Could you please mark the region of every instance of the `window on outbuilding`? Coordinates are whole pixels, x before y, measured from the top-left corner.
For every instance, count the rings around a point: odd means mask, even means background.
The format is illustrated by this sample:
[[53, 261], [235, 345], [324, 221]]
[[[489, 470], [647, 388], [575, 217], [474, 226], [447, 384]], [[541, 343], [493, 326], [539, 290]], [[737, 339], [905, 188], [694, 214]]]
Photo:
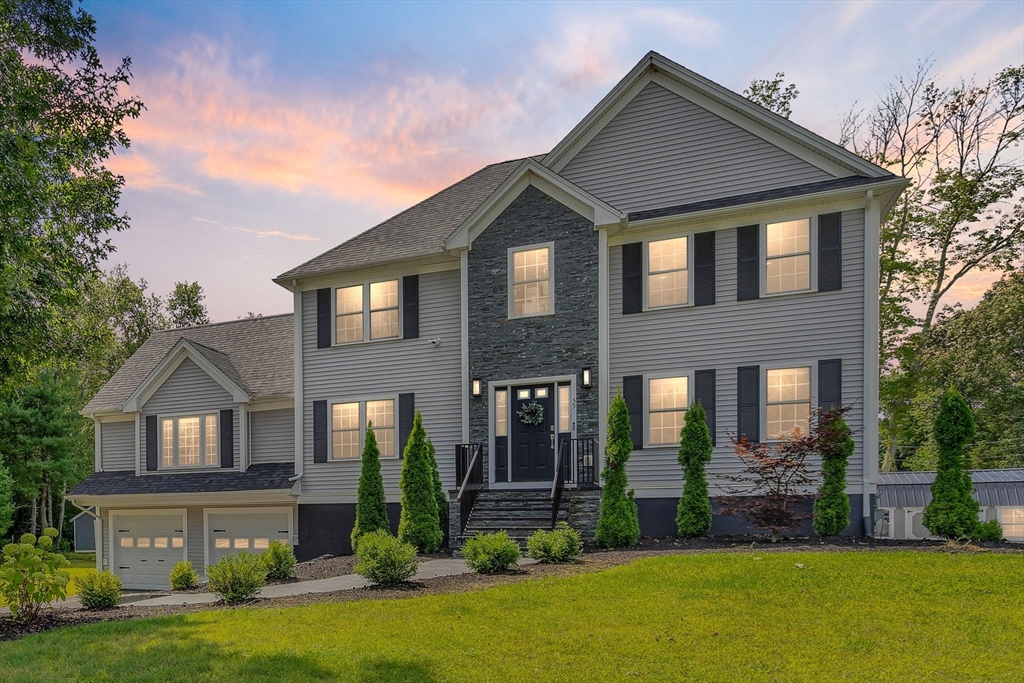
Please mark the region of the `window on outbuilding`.
[[1006, 538], [1014, 540], [1024, 540], [1024, 508], [1003, 507], [999, 509], [999, 520], [1002, 526], [1003, 534]]

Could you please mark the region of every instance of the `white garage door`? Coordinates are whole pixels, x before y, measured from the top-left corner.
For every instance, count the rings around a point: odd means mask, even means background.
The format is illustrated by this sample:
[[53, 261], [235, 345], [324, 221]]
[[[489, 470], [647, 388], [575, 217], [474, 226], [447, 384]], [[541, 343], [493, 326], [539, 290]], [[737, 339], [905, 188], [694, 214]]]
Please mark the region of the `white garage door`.
[[126, 588], [151, 589], [165, 589], [169, 587], [169, 573], [174, 565], [185, 558], [184, 537], [185, 523], [184, 514], [179, 512], [150, 514], [116, 514], [112, 517], [113, 527], [113, 567]]
[[288, 510], [275, 509], [266, 511], [255, 510], [249, 511], [220, 512], [208, 511], [207, 516], [208, 544], [208, 562], [214, 565], [224, 555], [242, 550], [258, 553], [267, 548], [272, 541], [278, 540], [286, 544], [291, 544], [290, 514]]

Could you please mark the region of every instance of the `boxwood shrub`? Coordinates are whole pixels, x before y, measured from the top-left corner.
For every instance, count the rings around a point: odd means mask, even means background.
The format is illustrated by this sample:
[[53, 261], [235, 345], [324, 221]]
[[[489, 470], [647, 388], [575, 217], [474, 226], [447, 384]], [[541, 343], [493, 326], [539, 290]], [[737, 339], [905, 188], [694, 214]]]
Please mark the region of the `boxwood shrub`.
[[291, 578], [296, 561], [293, 549], [290, 545], [275, 540], [261, 553], [261, 558], [267, 569], [267, 578], [277, 580]]
[[242, 551], [222, 556], [217, 563], [207, 568], [208, 586], [211, 591], [218, 594], [227, 604], [235, 604], [250, 599], [255, 596], [266, 581], [267, 569], [259, 555]]
[[576, 560], [582, 554], [582, 542], [579, 532], [564, 523], [560, 523], [555, 529], [550, 531], [538, 530], [527, 540], [527, 552], [528, 556], [543, 563], [562, 563]]
[[494, 533], [478, 533], [466, 541], [462, 549], [463, 555], [468, 566], [477, 573], [487, 574], [507, 570], [517, 564], [520, 557], [520, 549], [516, 541], [510, 538], [506, 531], [502, 530]]
[[108, 570], [100, 572], [93, 569], [77, 579], [78, 593], [82, 606], [89, 610], [108, 609], [115, 607], [121, 601], [123, 584], [121, 578]]
[[392, 536], [386, 530], [376, 530], [360, 536], [356, 554], [358, 561], [354, 568], [356, 573], [380, 586], [391, 586], [405, 582], [414, 576], [418, 569], [415, 547]]
[[172, 590], [183, 591], [195, 589], [199, 584], [199, 577], [197, 573], [193, 568], [191, 561], [179, 561], [172, 569], [170, 573], [169, 580], [170, 586]]

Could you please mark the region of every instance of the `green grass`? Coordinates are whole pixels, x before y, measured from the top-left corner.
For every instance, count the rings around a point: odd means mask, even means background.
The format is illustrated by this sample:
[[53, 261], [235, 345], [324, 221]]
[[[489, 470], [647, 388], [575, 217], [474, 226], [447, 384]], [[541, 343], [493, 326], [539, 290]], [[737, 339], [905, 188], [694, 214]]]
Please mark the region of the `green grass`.
[[657, 557], [595, 573], [511, 584], [477, 592], [389, 601], [364, 601], [282, 609], [240, 609], [80, 627], [0, 644], [0, 680], [171, 680], [510, 681], [1024, 681], [1024, 609], [1024, 555], [882, 552], [825, 554], [749, 553]]

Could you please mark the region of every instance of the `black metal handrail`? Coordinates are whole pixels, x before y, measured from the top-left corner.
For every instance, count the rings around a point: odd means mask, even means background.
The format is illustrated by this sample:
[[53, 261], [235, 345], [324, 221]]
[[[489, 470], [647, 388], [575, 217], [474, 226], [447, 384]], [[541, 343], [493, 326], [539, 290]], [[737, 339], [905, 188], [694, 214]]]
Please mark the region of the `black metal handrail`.
[[561, 480], [565, 483], [575, 484], [577, 488], [594, 488], [599, 485], [598, 466], [598, 449], [597, 440], [591, 437], [563, 439], [559, 455]]
[[569, 440], [563, 440], [556, 454], [555, 469], [554, 467], [555, 474], [552, 486], [551, 494], [552, 506], [552, 528], [556, 525], [564, 481], [564, 469], [561, 464], [566, 460], [569, 444]]
[[456, 497], [460, 504], [460, 532], [464, 531], [477, 496], [484, 483], [483, 470], [483, 443], [478, 443], [456, 444], [456, 479], [461, 483]]

